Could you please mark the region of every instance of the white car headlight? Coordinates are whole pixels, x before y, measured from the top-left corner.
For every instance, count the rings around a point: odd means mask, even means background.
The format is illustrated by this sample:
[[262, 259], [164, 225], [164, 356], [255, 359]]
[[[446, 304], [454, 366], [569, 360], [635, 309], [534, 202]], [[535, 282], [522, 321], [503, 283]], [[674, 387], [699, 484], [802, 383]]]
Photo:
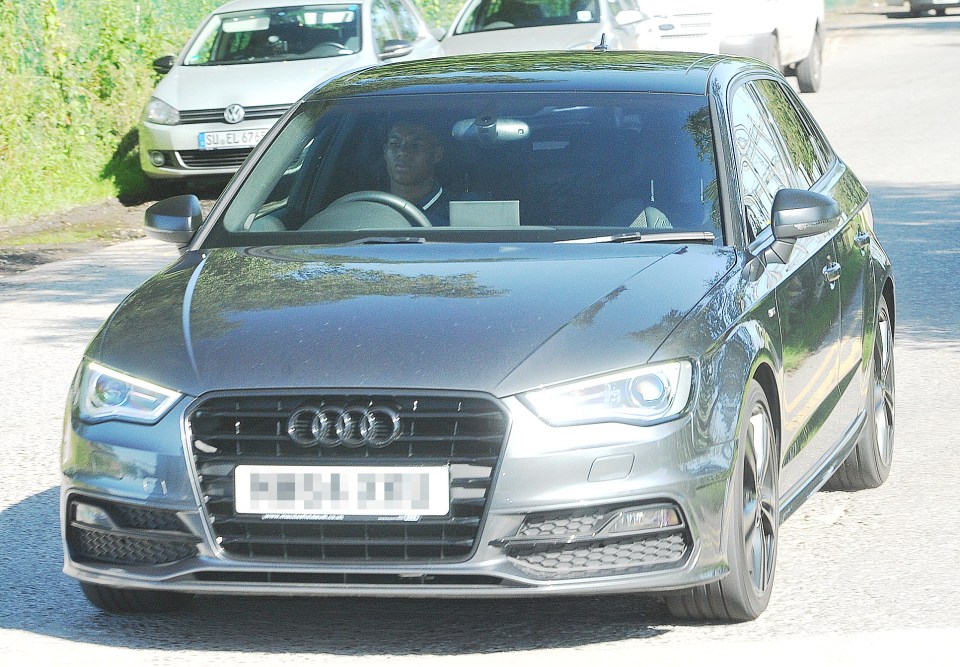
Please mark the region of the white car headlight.
[[80, 415], [84, 421], [97, 422], [111, 419], [147, 423], [157, 422], [180, 397], [179, 393], [102, 366], [96, 363], [88, 363], [83, 372], [76, 400]]
[[180, 121], [180, 115], [178, 110], [160, 99], [154, 97], [150, 99], [145, 108], [143, 117], [145, 121], [163, 125], [177, 125]]
[[648, 425], [665, 421], [679, 415], [686, 407], [691, 393], [692, 377], [692, 364], [688, 359], [637, 368], [579, 381], [531, 391], [519, 396], [520, 400], [545, 422], [555, 426], [608, 422], [617, 422], [641, 425]]

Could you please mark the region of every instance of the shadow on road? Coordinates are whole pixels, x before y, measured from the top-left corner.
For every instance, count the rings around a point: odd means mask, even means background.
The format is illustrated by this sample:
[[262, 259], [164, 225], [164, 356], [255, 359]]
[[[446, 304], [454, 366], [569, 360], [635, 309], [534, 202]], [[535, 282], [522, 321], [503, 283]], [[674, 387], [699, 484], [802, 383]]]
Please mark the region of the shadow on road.
[[359, 656], [374, 655], [435, 655], [450, 656], [573, 647], [655, 637], [666, 631], [652, 625], [662, 613], [658, 600], [624, 596], [539, 600], [418, 600], [200, 596], [181, 613], [163, 616], [116, 616], [98, 611], [84, 599], [76, 582], [62, 574], [61, 544], [58, 530], [58, 488], [50, 488], [0, 512], [0, 534], [10, 536], [0, 554], [0, 569], [4, 574], [4, 585], [0, 590], [0, 627], [80, 642], [139, 649], [209, 651], [292, 652]]
[[897, 312], [898, 343], [928, 347], [939, 347], [946, 343], [960, 344], [960, 236], [960, 187], [951, 184], [906, 186], [886, 183], [868, 183], [878, 234], [894, 265], [897, 290]]

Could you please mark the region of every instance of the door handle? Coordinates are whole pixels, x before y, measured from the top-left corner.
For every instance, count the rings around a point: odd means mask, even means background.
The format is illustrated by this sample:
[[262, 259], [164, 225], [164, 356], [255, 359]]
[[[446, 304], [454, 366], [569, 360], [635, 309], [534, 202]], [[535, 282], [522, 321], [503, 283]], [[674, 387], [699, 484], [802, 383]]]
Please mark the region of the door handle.
[[863, 251], [870, 245], [871, 239], [870, 235], [867, 233], [862, 231], [854, 237], [854, 243], [857, 248]]
[[834, 289], [837, 281], [840, 279], [841, 271], [841, 264], [834, 262], [824, 267], [822, 272], [825, 280], [829, 284], [830, 289]]

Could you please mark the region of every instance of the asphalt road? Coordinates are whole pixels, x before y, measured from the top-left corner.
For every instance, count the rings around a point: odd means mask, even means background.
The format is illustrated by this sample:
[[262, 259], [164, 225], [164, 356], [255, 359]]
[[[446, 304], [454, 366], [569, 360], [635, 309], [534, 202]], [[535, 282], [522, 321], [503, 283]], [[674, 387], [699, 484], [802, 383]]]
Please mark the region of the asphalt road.
[[955, 494], [960, 473], [957, 390], [960, 373], [960, 122], [960, 18], [887, 19], [881, 16], [848, 17], [829, 32], [823, 91], [804, 97], [836, 147], [869, 187], [881, 236], [895, 263], [898, 281], [897, 428], [894, 469], [884, 487], [863, 493], [818, 493], [782, 527], [776, 588], [768, 611], [756, 622], [730, 626], [675, 625], [655, 604], [627, 596], [543, 601], [442, 601], [203, 598], [180, 614], [166, 617], [118, 617], [102, 614], [86, 603], [75, 584], [62, 574], [57, 514], [58, 447], [63, 401], [74, 369], [89, 338], [123, 295], [174, 257], [170, 248], [146, 239], [114, 246], [87, 258], [51, 264], [0, 280], [0, 374], [5, 404], [0, 416], [0, 657], [4, 664], [48, 663], [149, 665], [252, 664], [439, 664], [468, 665], [600, 663], [650, 665], [685, 662], [724, 664], [765, 661], [783, 664], [944, 663], [960, 640], [960, 507]]

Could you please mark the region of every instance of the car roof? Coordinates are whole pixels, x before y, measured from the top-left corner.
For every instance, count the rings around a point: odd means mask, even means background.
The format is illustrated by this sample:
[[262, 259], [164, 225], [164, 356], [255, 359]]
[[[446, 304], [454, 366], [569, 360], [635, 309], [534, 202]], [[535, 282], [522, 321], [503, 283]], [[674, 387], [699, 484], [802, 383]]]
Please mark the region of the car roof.
[[273, 8], [280, 7], [296, 7], [312, 5], [321, 5], [334, 4], [338, 5], [349, 4], [355, 4], [364, 5], [369, 4], [370, 0], [233, 0], [217, 7], [213, 12], [217, 14], [222, 13], [255, 9]]
[[728, 56], [673, 52], [587, 51], [552, 51], [542, 52], [464, 55], [379, 65], [343, 75], [314, 90], [307, 98], [332, 97], [377, 94], [450, 93], [463, 92], [468, 85], [471, 92], [490, 91], [545, 91], [642, 92], [706, 95], [711, 81], [731, 78], [742, 71], [765, 69], [764, 65], [756, 61]]

